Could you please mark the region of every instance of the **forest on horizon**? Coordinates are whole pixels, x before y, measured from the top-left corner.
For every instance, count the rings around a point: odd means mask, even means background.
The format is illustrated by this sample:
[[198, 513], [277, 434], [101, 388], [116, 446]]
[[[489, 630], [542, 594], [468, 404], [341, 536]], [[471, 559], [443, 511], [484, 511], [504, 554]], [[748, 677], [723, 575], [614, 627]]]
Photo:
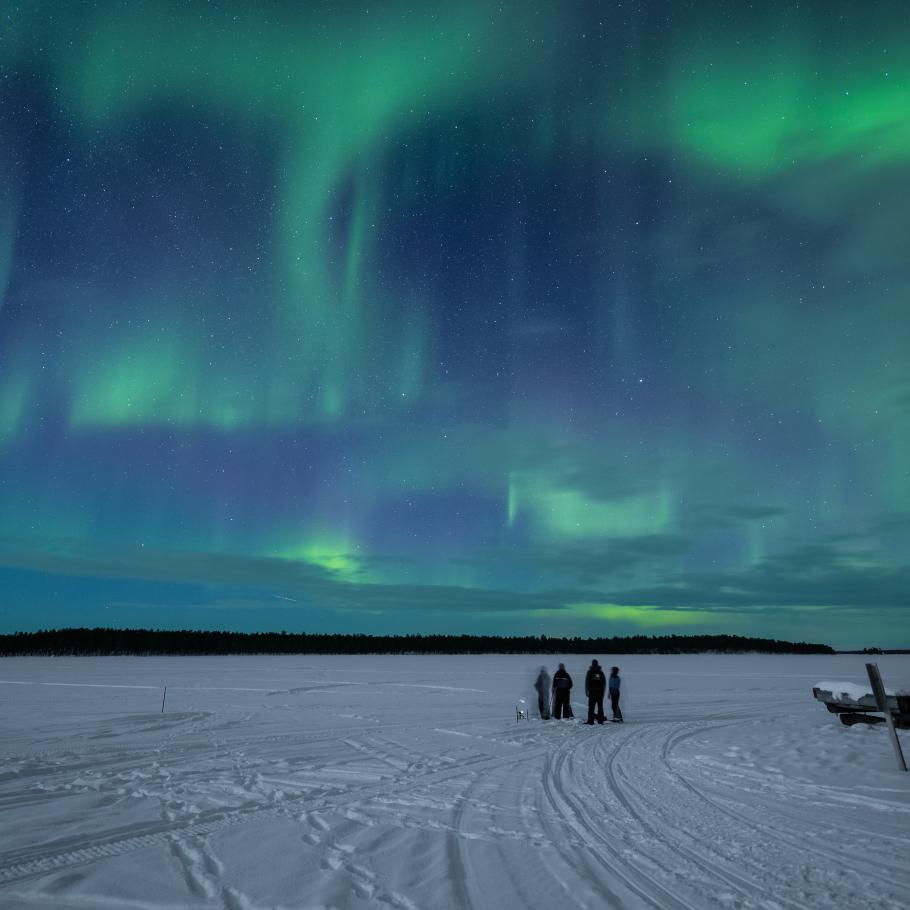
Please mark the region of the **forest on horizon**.
[[538, 654], [662, 654], [705, 653], [835, 654], [835, 649], [825, 644], [787, 641], [730, 635], [669, 635], [583, 638], [579, 637], [463, 635], [387, 635], [269, 632], [250, 633], [229, 631], [90, 628], [66, 628], [0, 635], [0, 656], [210, 655], [257, 654], [455, 654], [517, 653]]

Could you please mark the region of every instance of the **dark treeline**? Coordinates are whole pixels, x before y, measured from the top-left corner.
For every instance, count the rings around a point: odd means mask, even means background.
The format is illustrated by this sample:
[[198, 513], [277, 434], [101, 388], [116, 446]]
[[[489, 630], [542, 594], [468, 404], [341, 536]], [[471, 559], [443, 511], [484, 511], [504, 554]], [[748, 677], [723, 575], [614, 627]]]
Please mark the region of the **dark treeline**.
[[539, 654], [669, 654], [715, 652], [728, 653], [752, 652], [790, 654], [834, 654], [834, 650], [826, 645], [726, 635], [676, 635], [597, 638], [530, 636], [507, 637], [474, 635], [416, 635], [315, 634], [282, 632], [250, 633], [221, 631], [88, 628], [70, 628], [0, 635], [0, 656], [29, 655], [62, 656], [85, 655], [195, 655], [272, 654], [345, 654], [400, 653], [456, 654], [518, 653]]

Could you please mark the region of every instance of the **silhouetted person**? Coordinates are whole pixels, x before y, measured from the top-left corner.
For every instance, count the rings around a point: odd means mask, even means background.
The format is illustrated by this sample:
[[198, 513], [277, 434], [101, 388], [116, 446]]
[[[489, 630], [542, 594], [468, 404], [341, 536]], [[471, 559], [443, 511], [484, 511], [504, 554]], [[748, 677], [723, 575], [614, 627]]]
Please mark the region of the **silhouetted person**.
[[571, 706], [570, 695], [573, 684], [572, 678], [565, 669], [564, 663], [560, 663], [559, 668], [553, 676], [553, 714], [556, 719], [569, 718], [574, 717]]
[[550, 677], [545, 667], [541, 666], [538, 677], [533, 686], [537, 692], [539, 711], [541, 719], [549, 719]]
[[623, 722], [623, 716], [619, 705], [620, 695], [621, 679], [619, 675], [619, 667], [613, 666], [610, 675], [608, 682], [608, 688], [614, 722]]
[[606, 718], [604, 712], [603, 703], [606, 686], [606, 680], [604, 671], [595, 658], [586, 674], [585, 683], [585, 692], [588, 699], [588, 717], [585, 724], [593, 724], [596, 716], [597, 721], [603, 725]]

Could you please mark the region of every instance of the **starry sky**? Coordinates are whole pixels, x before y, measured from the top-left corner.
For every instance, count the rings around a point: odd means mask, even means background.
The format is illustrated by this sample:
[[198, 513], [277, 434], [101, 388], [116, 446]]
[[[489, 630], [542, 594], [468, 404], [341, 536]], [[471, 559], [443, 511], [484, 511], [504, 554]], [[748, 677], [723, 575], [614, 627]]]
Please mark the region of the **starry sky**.
[[903, 2], [567, 2], [460, 0], [384, 3], [166, 0], [0, 3], [0, 632], [79, 625], [327, 632], [605, 635], [717, 632], [826, 642], [838, 646], [910, 647], [910, 24]]

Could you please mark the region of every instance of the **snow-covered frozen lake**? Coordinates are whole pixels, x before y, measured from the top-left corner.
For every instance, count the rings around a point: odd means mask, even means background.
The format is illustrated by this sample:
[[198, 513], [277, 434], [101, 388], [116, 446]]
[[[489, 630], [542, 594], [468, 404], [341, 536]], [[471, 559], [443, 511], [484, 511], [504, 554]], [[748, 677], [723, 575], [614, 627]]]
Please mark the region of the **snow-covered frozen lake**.
[[[862, 656], [740, 656], [630, 656], [621, 658], [625, 725], [583, 726], [583, 677], [590, 658], [563, 657], [575, 680], [575, 721], [515, 721], [516, 698], [531, 700], [531, 682], [539, 662], [554, 670], [558, 660], [519, 656], [20, 658], [0, 660], [0, 906], [127, 910], [194, 908], [547, 908], [754, 908], [764, 910], [910, 907], [910, 774], [899, 772], [885, 726], [846, 728], [811, 697], [811, 685], [822, 680], [867, 682]], [[886, 685], [910, 680], [910, 657], [877, 657]], [[900, 736], [910, 758], [910, 734]]]

